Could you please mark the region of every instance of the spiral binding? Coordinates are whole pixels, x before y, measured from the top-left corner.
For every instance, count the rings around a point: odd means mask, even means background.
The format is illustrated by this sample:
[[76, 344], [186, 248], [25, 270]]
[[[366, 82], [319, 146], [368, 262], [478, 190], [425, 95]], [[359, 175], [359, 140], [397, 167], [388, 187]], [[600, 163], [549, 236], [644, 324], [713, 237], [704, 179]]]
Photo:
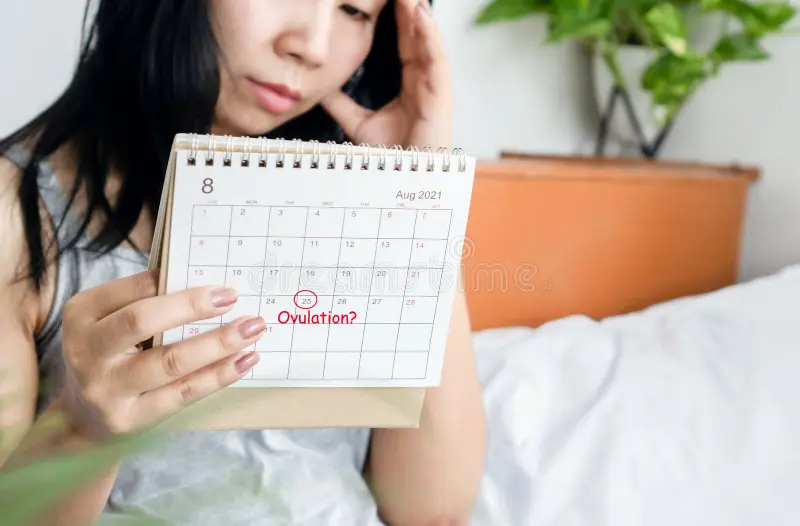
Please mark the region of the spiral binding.
[[[200, 151], [206, 151], [203, 161], [206, 166], [214, 166], [216, 152], [223, 153], [222, 166], [229, 167], [234, 165], [236, 156], [240, 165], [244, 167], [250, 167], [253, 155], [257, 155], [257, 167], [268, 168], [269, 153], [277, 153], [273, 166], [277, 168], [304, 168], [304, 155], [310, 154], [309, 169], [337, 169], [337, 161], [343, 161], [343, 170], [369, 170], [373, 157], [377, 157], [377, 169], [381, 171], [402, 171], [406, 161], [411, 172], [435, 170], [437, 155], [441, 158], [441, 171], [447, 172], [454, 171], [464, 172], [467, 168], [467, 156], [461, 147], [451, 150], [441, 147], [435, 151], [427, 145], [420, 151], [417, 147], [411, 146], [404, 150], [399, 144], [388, 148], [384, 144], [371, 145], [364, 142], [357, 146], [350, 142], [338, 144], [331, 140], [323, 144], [315, 140], [309, 141], [245, 137], [235, 138], [231, 136], [185, 134], [178, 137], [185, 142], [189, 137], [187, 163], [195, 167]], [[453, 159], [457, 156], [459, 165], [453, 169]], [[293, 145], [287, 147], [287, 142]]]

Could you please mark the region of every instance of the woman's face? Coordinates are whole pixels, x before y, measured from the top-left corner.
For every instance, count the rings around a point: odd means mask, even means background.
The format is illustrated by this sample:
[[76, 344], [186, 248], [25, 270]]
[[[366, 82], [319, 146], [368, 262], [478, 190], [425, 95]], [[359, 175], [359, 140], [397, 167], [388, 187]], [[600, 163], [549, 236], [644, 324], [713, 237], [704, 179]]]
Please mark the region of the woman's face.
[[220, 62], [221, 82], [213, 133], [220, 134], [255, 136], [269, 131], [314, 107], [326, 94], [341, 88], [366, 57], [371, 47], [377, 16], [388, 0], [211, 0], [210, 16], [213, 29], [221, 53]]

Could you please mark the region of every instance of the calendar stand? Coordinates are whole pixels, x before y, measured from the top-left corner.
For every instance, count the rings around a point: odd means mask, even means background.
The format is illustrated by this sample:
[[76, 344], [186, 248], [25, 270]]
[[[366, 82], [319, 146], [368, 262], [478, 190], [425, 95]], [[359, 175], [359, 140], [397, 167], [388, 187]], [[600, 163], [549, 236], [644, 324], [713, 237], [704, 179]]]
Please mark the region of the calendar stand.
[[[213, 249], [205, 260], [202, 251], [190, 252], [188, 272], [213, 273], [240, 291], [259, 273], [259, 287], [239, 295], [243, 305], [251, 301], [262, 315], [268, 311], [275, 331], [266, 332], [258, 344], [269, 350], [250, 375], [290, 379], [297, 374], [325, 380], [354, 375], [358, 378], [424, 378], [432, 325], [427, 317], [412, 313], [427, 312], [429, 317], [442, 307], [438, 293], [425, 288], [446, 258], [445, 247], [450, 228], [450, 209], [376, 207], [236, 206], [221, 204], [211, 213], [222, 219], [215, 231], [204, 230], [194, 210], [190, 235]], [[424, 401], [426, 387], [252, 387], [225, 389], [185, 409], [174, 421], [178, 426], [194, 429], [265, 429], [329, 427], [417, 427]], [[165, 294], [169, 269], [177, 158], [181, 152], [199, 149], [195, 136], [177, 135], [170, 156], [151, 254], [150, 268], [160, 268], [159, 293]], [[302, 312], [292, 307], [302, 300], [312, 302], [324, 311], [327, 306], [357, 305], [364, 316], [346, 325], [281, 325], [272, 321], [277, 311]], [[296, 273], [299, 290], [293, 295], [269, 288], [268, 273]], [[267, 247], [274, 243], [273, 260], [252, 262], [238, 256], [237, 247]], [[386, 327], [382, 312], [406, 302], [415, 307]], [[195, 334], [206, 326], [218, 326], [232, 318], [225, 316], [182, 328]], [[291, 225], [306, 225], [302, 232], [281, 230], [279, 215], [297, 215]], [[299, 250], [300, 266], [285, 266], [280, 259], [283, 250]], [[304, 337], [319, 341], [318, 331], [326, 331], [324, 351], [302, 345]], [[304, 247], [324, 248], [328, 244], [337, 248], [311, 261]], [[305, 282], [303, 277], [327, 272], [332, 279]], [[258, 220], [241, 222], [234, 214], [257, 216]], [[211, 142], [199, 151], [216, 151]], [[160, 344], [163, 335], [155, 335], [154, 344]], [[226, 154], [233, 153], [229, 140]], [[408, 287], [412, 280], [419, 285], [415, 288]], [[339, 246], [354, 249], [348, 253]]]

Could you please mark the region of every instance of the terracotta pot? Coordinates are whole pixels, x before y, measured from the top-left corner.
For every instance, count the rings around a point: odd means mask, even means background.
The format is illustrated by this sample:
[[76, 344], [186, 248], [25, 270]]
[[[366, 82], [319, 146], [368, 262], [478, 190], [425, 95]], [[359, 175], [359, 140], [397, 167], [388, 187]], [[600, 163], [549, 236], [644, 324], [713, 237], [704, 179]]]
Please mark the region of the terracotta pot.
[[502, 160], [478, 162], [462, 263], [472, 327], [482, 329], [514, 325], [534, 326], [568, 315], [583, 314], [597, 319], [630, 312], [674, 298], [712, 291], [737, 282], [741, 236], [748, 186], [759, 174], [755, 168], [660, 162], [632, 159], [548, 157], [506, 153]]

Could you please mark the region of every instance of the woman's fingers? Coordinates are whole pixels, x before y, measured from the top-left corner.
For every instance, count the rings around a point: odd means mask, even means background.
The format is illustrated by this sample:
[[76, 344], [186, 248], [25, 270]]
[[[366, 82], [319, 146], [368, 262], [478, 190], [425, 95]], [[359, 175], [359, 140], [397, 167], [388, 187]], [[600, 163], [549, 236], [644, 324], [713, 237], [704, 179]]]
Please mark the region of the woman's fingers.
[[176, 380], [164, 386], [146, 393], [140, 397], [141, 411], [149, 415], [154, 415], [158, 418], [172, 414], [236, 382], [259, 361], [259, 356], [257, 352], [239, 352], [195, 372], [187, 376]]
[[419, 46], [418, 50], [424, 58], [430, 61], [439, 63], [445, 60], [445, 55], [444, 46], [439, 29], [436, 23], [427, 1], [421, 0], [416, 12], [417, 18], [417, 22], [416, 41]]
[[396, 15], [398, 27], [398, 42], [400, 58], [403, 64], [420, 61], [439, 64], [445, 61], [444, 46], [428, 0], [398, 0], [396, 7]]
[[232, 289], [221, 289], [217, 287], [208, 286], [187, 289], [166, 295], [151, 297], [129, 304], [98, 321], [88, 343], [96, 353], [117, 353], [148, 339], [154, 335], [172, 328], [198, 321], [215, 317], [229, 311], [237, 300], [237, 292]]
[[345, 134], [351, 137], [357, 136], [357, 131], [362, 124], [373, 114], [373, 111], [363, 107], [354, 100], [349, 95], [337, 89], [336, 91], [325, 97], [321, 102], [322, 107], [329, 113], [334, 120], [338, 122]]
[[244, 317], [224, 326], [181, 341], [153, 348], [132, 356], [120, 365], [121, 369], [118, 375], [121, 383], [120, 387], [128, 394], [137, 395], [160, 388], [181, 378], [189, 376], [201, 369], [241, 351], [259, 340], [265, 328], [265, 320], [260, 317]]
[[[436, 86], [442, 85], [448, 81], [448, 74], [445, 47], [438, 27], [429, 8], [418, 7], [416, 12], [417, 26], [415, 43], [417, 47], [417, 52], [420, 58], [428, 66], [428, 72], [431, 77], [431, 82]], [[427, 0], [421, 0], [420, 6], [429, 6]]]
[[[362, 107], [348, 95], [340, 91], [333, 93], [322, 100], [322, 106], [342, 128], [346, 135], [358, 142], [446, 145], [449, 133], [433, 130], [429, 133], [407, 136], [412, 125], [420, 118], [434, 123], [447, 121], [451, 112], [450, 79], [442, 38], [433, 16], [428, 0], [397, 0], [395, 7], [398, 27], [398, 45], [403, 68], [403, 91], [400, 96], [377, 111], [370, 110]], [[368, 134], [370, 139], [363, 139]]]
[[440, 96], [449, 92], [450, 78], [443, 41], [428, 0], [398, 0], [396, 5], [398, 24], [398, 42], [401, 60], [404, 67], [404, 89], [419, 111], [426, 117], [441, 110], [444, 103]]
[[84, 290], [70, 299], [65, 310], [65, 316], [71, 322], [77, 322], [81, 325], [87, 322], [94, 322], [107, 316], [127, 305], [143, 299], [156, 296], [158, 292], [158, 269], [153, 269], [126, 277], [110, 281], [101, 285]]
[[428, 3], [426, 0], [397, 0], [395, 7], [395, 16], [397, 25], [398, 37], [398, 49], [401, 62], [405, 64], [415, 59], [416, 55], [415, 30], [418, 4], [422, 2]]

